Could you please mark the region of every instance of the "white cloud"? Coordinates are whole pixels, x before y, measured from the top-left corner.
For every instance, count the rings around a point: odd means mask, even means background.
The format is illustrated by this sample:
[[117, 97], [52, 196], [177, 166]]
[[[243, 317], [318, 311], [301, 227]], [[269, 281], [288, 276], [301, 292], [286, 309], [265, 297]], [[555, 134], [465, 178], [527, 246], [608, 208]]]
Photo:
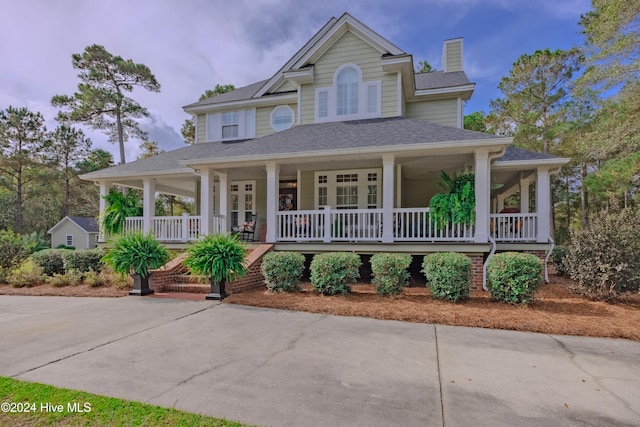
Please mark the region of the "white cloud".
[[[438, 0], [374, 1], [356, 0], [346, 3], [342, 0], [190, 0], [179, 2], [172, 0], [109, 0], [97, 1], [75, 0], [23, 0], [4, 3], [0, 19], [0, 110], [10, 105], [25, 106], [43, 113], [52, 127], [56, 111], [49, 104], [53, 94], [73, 94], [78, 83], [77, 72], [71, 65], [71, 55], [94, 43], [103, 44], [110, 52], [149, 66], [162, 86], [160, 94], [136, 89], [131, 96], [152, 112], [152, 118], [142, 124], [164, 149], [175, 148], [183, 120], [188, 117], [181, 107], [196, 100], [201, 93], [217, 84], [233, 84], [241, 86], [268, 78], [318, 30], [333, 16], [338, 17], [346, 11], [414, 56], [415, 61], [425, 59], [440, 67], [442, 39], [467, 34], [473, 29], [482, 28], [482, 36], [475, 40], [465, 39], [465, 64], [472, 79], [498, 81], [501, 71], [510, 67], [514, 50], [524, 53], [508, 36], [518, 26], [527, 26], [525, 21], [495, 23], [480, 19], [468, 19], [481, 11], [513, 11], [542, 10], [550, 25], [577, 21], [579, 14], [589, 10], [589, 0]], [[109, 149], [118, 161], [117, 148], [100, 132], [87, 129], [96, 147]], [[137, 142], [131, 141], [127, 146], [129, 160], [137, 156]], [[531, 32], [530, 38], [542, 38], [544, 34]]]

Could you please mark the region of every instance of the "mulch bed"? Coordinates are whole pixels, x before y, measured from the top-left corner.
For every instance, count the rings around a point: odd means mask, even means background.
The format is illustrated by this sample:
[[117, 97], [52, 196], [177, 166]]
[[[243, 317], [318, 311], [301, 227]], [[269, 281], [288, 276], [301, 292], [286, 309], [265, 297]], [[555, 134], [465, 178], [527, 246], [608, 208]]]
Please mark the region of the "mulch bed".
[[552, 277], [552, 283], [541, 286], [534, 301], [524, 306], [516, 306], [492, 301], [489, 292], [472, 291], [470, 298], [462, 302], [454, 303], [433, 299], [427, 288], [413, 287], [405, 288], [401, 296], [381, 297], [376, 295], [374, 287], [369, 284], [355, 284], [350, 295], [324, 296], [315, 292], [309, 283], [304, 283], [302, 292], [273, 294], [263, 290], [255, 290], [233, 295], [225, 299], [226, 303], [336, 315], [366, 317], [378, 319], [514, 330], [566, 335], [576, 335], [598, 337], [623, 338], [640, 341], [640, 295], [632, 296], [623, 303], [614, 304], [587, 300], [571, 292], [569, 288], [573, 281], [560, 277]]
[[[615, 304], [588, 300], [573, 293], [569, 288], [574, 282], [563, 277], [551, 276], [551, 284], [542, 285], [536, 294], [535, 300], [524, 306], [510, 305], [492, 301], [489, 292], [472, 291], [470, 298], [462, 302], [454, 303], [433, 299], [428, 289], [422, 286], [405, 288], [400, 296], [378, 297], [372, 284], [360, 283], [353, 285], [351, 295], [324, 296], [315, 292], [309, 283], [304, 283], [302, 292], [273, 294], [261, 289], [230, 295], [224, 302], [234, 304], [336, 315], [366, 317], [377, 319], [514, 330], [564, 335], [622, 338], [640, 341], [640, 295], [635, 295]], [[112, 285], [94, 288], [84, 285], [57, 287], [47, 284], [26, 288], [14, 288], [5, 284], [0, 284], [0, 295], [32, 295], [88, 297], [119, 297], [128, 295], [129, 288], [123, 288]], [[202, 293], [196, 299], [202, 300]]]
[[127, 296], [130, 289], [127, 287], [123, 288], [111, 285], [110, 286], [92, 287], [84, 284], [72, 286], [58, 287], [48, 284], [40, 284], [36, 286], [19, 288], [15, 288], [6, 284], [0, 284], [0, 295], [18, 295], [41, 296], [56, 296], [79, 297], [118, 297]]

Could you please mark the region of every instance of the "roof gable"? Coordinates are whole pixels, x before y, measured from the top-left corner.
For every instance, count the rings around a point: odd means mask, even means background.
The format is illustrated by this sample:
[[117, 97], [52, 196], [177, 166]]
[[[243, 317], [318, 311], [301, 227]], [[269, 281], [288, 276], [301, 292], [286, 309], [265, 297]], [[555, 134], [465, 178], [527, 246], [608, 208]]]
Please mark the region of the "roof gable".
[[99, 227], [98, 223], [96, 219], [91, 217], [67, 216], [62, 219], [48, 231], [48, 235], [52, 233], [63, 224], [67, 222], [70, 222], [79, 228], [83, 231], [89, 233], [99, 233]]
[[378, 51], [381, 55], [400, 55], [404, 53], [401, 49], [349, 14], [345, 12], [339, 19], [333, 18], [308, 42], [270, 79], [266, 82], [260, 90], [255, 93], [254, 98], [256, 98], [275, 91], [284, 82], [284, 73], [290, 71], [298, 70], [314, 63], [325, 53], [348, 31], [349, 31]]

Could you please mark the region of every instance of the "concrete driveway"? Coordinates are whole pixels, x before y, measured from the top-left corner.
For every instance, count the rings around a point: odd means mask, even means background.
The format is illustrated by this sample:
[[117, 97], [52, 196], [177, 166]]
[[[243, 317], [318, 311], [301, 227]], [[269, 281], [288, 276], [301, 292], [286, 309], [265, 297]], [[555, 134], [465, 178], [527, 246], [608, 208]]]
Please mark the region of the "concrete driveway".
[[199, 302], [133, 297], [116, 299], [0, 296], [0, 375], [161, 405], [260, 425], [293, 426], [640, 426], [640, 343], [623, 340], [585, 338], [418, 324], [251, 308], [203, 301]]

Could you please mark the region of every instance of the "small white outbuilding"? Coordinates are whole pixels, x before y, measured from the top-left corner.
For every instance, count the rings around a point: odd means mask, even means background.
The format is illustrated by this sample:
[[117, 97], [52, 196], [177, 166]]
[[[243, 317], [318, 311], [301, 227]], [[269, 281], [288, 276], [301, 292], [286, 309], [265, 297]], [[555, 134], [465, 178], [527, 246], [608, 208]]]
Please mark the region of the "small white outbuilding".
[[61, 245], [72, 246], [78, 249], [91, 249], [96, 247], [98, 238], [99, 228], [98, 222], [95, 218], [74, 216], [66, 216], [50, 229], [47, 233], [51, 235], [51, 247], [55, 248]]

